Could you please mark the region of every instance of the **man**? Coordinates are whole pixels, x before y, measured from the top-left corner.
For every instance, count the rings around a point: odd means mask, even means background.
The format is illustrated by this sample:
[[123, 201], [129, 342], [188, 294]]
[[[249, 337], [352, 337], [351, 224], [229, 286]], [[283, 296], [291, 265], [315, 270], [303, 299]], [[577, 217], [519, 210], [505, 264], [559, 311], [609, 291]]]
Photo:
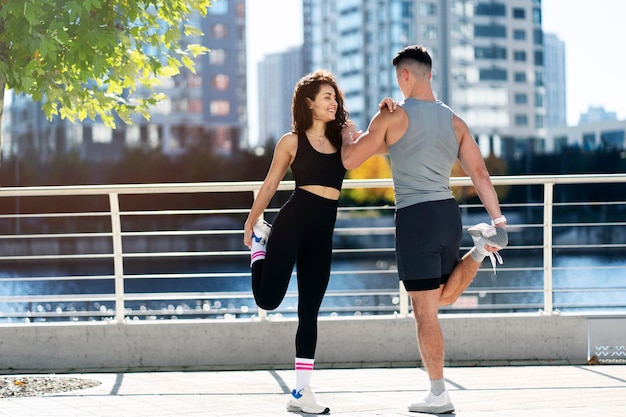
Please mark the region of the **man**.
[[[436, 99], [430, 83], [432, 75], [432, 60], [424, 47], [418, 45], [403, 48], [393, 60], [397, 82], [405, 99], [395, 111], [382, 109], [374, 116], [366, 132], [354, 139], [358, 133], [354, 126], [343, 131], [342, 160], [346, 169], [354, 169], [374, 154], [389, 153], [396, 199], [396, 252], [399, 276], [410, 296], [416, 321], [417, 342], [421, 358], [431, 382], [431, 390], [424, 399], [409, 406], [409, 411], [431, 413], [447, 413], [455, 411], [444, 383], [444, 343], [438, 319], [439, 304], [452, 304], [471, 282], [484, 258], [503, 248], [509, 242], [504, 229], [506, 221], [500, 210], [498, 198], [478, 147], [465, 122], [444, 104]], [[461, 214], [449, 188], [449, 176], [457, 158], [466, 173], [470, 176], [480, 198], [492, 220], [493, 227], [484, 223], [469, 229], [475, 245], [459, 262], [458, 257], [462, 234]]]

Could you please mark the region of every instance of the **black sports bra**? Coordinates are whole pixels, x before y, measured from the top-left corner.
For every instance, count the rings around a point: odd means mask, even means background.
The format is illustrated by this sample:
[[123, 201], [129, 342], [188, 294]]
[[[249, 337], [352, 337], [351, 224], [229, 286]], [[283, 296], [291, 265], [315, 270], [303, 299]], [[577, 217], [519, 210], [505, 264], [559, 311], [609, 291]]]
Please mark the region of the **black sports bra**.
[[291, 165], [291, 169], [296, 183], [296, 187], [307, 185], [319, 185], [331, 187], [340, 191], [346, 171], [342, 163], [340, 150], [331, 154], [327, 154], [321, 153], [314, 149], [304, 133], [298, 133], [298, 147], [296, 155]]

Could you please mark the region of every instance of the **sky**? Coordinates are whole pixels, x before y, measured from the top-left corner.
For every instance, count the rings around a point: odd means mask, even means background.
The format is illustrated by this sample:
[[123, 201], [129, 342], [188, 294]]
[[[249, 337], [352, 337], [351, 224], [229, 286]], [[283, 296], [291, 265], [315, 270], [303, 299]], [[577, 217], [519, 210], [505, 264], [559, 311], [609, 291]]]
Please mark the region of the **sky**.
[[[542, 0], [544, 32], [554, 33], [565, 43], [566, 57], [567, 121], [569, 125], [577, 125], [580, 114], [586, 112], [590, 106], [603, 106], [607, 112], [615, 112], [620, 120], [626, 119], [626, 73], [622, 43], [626, 38], [626, 0]], [[267, 54], [284, 51], [290, 47], [302, 44], [302, 16], [300, 0], [247, 0], [248, 102], [251, 142], [255, 142], [258, 123], [258, 100], [256, 75], [258, 62]]]

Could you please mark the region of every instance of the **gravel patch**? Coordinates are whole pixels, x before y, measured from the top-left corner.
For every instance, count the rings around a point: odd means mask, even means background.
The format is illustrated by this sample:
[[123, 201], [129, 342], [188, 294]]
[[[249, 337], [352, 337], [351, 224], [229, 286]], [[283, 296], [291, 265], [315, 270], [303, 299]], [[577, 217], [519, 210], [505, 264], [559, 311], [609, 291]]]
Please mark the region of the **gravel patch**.
[[70, 377], [44, 376], [26, 376], [22, 377], [0, 377], [0, 398], [5, 398], [28, 397], [85, 389], [101, 385], [100, 381]]

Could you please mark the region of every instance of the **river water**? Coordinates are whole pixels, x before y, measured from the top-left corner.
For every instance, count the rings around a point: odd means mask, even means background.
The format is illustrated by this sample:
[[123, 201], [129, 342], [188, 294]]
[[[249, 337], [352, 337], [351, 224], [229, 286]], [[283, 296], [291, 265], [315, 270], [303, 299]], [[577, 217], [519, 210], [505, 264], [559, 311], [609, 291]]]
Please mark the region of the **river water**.
[[[139, 313], [136, 318], [249, 317], [255, 308], [250, 292], [249, 270], [246, 259], [213, 262], [199, 259], [165, 259], [151, 262], [125, 262], [125, 272], [129, 277], [148, 273], [171, 274], [198, 274], [192, 278], [129, 278], [125, 280], [125, 293], [165, 293], [202, 292], [206, 295], [192, 300], [166, 301], [127, 301], [126, 306]], [[555, 255], [553, 265], [554, 308], [563, 312], [626, 312], [626, 254], [593, 254]], [[544, 275], [541, 256], [520, 256], [513, 251], [502, 251], [504, 262], [494, 275], [489, 261], [485, 260], [475, 280], [457, 305], [442, 310], [443, 314], [453, 312], [530, 312], [542, 309], [544, 304]], [[393, 253], [374, 257], [340, 258], [335, 260], [327, 294], [323, 306], [322, 315], [388, 314], [398, 310], [398, 283]], [[99, 275], [113, 275], [111, 261], [94, 260], [82, 262], [79, 266], [58, 264], [0, 272], [0, 296], [28, 296], [66, 294], [110, 294], [114, 292], [114, 282], [112, 278], [83, 280], [22, 280], [23, 276], [32, 277], [87, 275], [95, 278]], [[97, 319], [111, 315], [114, 306], [112, 302], [25, 302], [0, 304], [0, 321], [14, 321], [5, 317], [18, 312], [28, 319], [30, 313], [34, 318], [39, 313], [82, 311], [84, 315], [73, 320]], [[290, 284], [287, 296], [277, 314], [294, 315], [297, 307], [295, 276]], [[218, 297], [210, 296], [217, 292], [237, 293]], [[88, 316], [89, 311], [99, 312], [100, 316]]]

